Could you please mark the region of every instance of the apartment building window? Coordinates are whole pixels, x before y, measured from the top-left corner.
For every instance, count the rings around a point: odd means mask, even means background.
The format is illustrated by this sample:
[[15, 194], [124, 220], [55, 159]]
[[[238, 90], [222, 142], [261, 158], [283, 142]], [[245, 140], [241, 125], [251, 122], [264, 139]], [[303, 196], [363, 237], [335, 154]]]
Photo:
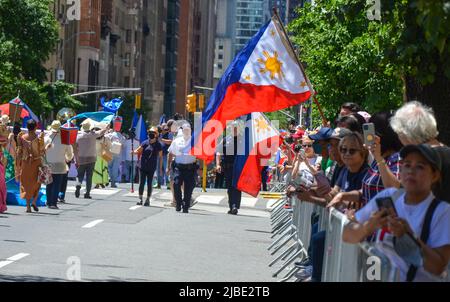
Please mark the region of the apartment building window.
[[223, 45], [219, 45], [219, 50], [223, 50]]
[[222, 60], [223, 58], [223, 54], [219, 54], [218, 57], [219, 60]]
[[126, 43], [130, 43], [132, 42], [131, 40], [132, 34], [131, 30], [127, 29], [126, 32]]
[[130, 53], [126, 53], [125, 58], [124, 65], [127, 67], [131, 66], [130, 65], [131, 55]]

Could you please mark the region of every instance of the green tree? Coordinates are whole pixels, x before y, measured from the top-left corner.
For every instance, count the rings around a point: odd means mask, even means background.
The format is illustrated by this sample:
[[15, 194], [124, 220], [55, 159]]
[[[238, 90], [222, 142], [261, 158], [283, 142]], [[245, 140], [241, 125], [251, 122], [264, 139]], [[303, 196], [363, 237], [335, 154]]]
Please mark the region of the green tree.
[[417, 99], [435, 108], [442, 140], [450, 144], [450, 120], [446, 117], [450, 116], [450, 50], [449, 46], [450, 0], [400, 0], [396, 1], [381, 0], [381, 21], [372, 21], [366, 16], [370, 6], [364, 0], [316, 0], [314, 6], [308, 5], [298, 10], [300, 16], [291, 23], [289, 29], [294, 35], [293, 39], [300, 49], [300, 58], [307, 64], [307, 73], [318, 93], [318, 100], [323, 106], [328, 118], [333, 118], [342, 103], [348, 101], [359, 103], [368, 111], [373, 112], [383, 110], [396, 109], [402, 102]]
[[46, 77], [43, 65], [55, 47], [58, 40], [58, 24], [49, 8], [50, 0], [0, 0], [0, 91], [3, 101], [7, 101], [17, 96], [19, 92], [21, 97], [32, 109], [36, 114], [49, 113], [53, 106], [48, 97], [43, 83]]
[[289, 25], [289, 29], [293, 35], [293, 41], [299, 47], [300, 57], [307, 67], [306, 71], [315, 89], [318, 93], [317, 97], [328, 119], [333, 119], [342, 103], [347, 102], [354, 102], [359, 104], [368, 111], [374, 112], [379, 110], [394, 109], [402, 102], [402, 83], [394, 68], [386, 59], [385, 51], [382, 46], [389, 41], [398, 39], [398, 35], [390, 24], [368, 21], [366, 14], [365, 2], [358, 0], [328, 0], [326, 1], [317, 1], [315, 6], [307, 5], [299, 11], [299, 17]]

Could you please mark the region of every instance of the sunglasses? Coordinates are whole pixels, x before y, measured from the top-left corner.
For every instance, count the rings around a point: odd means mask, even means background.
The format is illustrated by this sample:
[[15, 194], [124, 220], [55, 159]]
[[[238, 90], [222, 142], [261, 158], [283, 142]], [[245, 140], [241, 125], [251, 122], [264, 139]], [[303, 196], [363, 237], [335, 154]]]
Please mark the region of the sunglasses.
[[302, 145], [303, 148], [307, 148], [307, 147], [311, 148], [312, 146], [312, 144], [308, 144], [306, 145]]
[[345, 148], [341, 148], [339, 149], [341, 154], [348, 154], [352, 156], [353, 155], [357, 152], [358, 152], [362, 151], [359, 149], [355, 149], [351, 148], [349, 149]]

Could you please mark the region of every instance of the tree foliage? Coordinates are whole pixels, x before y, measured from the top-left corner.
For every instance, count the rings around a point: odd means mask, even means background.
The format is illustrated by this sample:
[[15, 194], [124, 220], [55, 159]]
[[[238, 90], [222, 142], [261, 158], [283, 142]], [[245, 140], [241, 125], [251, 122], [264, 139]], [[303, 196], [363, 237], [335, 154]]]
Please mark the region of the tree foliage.
[[349, 101], [361, 104], [367, 111], [372, 112], [397, 108], [403, 101], [417, 99], [434, 108], [441, 129], [448, 133], [446, 141], [450, 142], [449, 100], [450, 74], [450, 0], [381, 0], [381, 20], [370, 20], [367, 15], [374, 1], [346, 0], [316, 0], [314, 5], [307, 4], [298, 10], [299, 17], [290, 24], [289, 28], [293, 35], [293, 39], [299, 50], [301, 59], [307, 66], [307, 73], [318, 93], [318, 98], [329, 118], [333, 118], [340, 104]]
[[306, 71], [315, 89], [318, 93], [317, 97], [329, 119], [334, 117], [340, 105], [345, 102], [354, 102], [359, 104], [368, 111], [376, 111], [396, 108], [402, 100], [402, 84], [398, 69], [387, 59], [386, 45], [397, 42], [400, 37], [398, 30], [399, 25], [389, 23], [375, 22], [369, 20], [366, 15], [367, 9], [364, 1], [356, 0], [329, 0], [325, 1], [315, 1], [316, 5], [312, 6], [308, 4], [303, 8], [299, 10], [299, 17], [289, 25], [289, 29], [293, 34], [293, 41], [299, 47], [300, 57], [307, 67]]
[[71, 85], [60, 82], [52, 84], [45, 84], [46, 76], [46, 70], [43, 65], [48, 60], [49, 56], [55, 48], [58, 40], [58, 24], [49, 6], [53, 1], [49, 0], [0, 0], [0, 95], [2, 102], [6, 102], [20, 94], [20, 96], [31, 108], [36, 114], [48, 114], [53, 110], [57, 110], [63, 107], [77, 108], [82, 104], [70, 97], [70, 92], [74, 90]]

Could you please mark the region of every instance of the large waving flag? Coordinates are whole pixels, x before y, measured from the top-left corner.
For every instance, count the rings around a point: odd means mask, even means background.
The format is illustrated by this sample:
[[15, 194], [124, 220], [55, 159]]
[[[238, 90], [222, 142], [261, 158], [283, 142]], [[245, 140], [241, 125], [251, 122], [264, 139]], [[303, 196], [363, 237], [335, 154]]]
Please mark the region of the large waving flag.
[[201, 127], [196, 127], [192, 140], [192, 146], [191, 153], [197, 157], [208, 162], [214, 159], [215, 145], [218, 137], [222, 134], [221, 130], [225, 128], [227, 122], [252, 112], [270, 112], [296, 105], [309, 99], [311, 95], [312, 88], [300, 64], [278, 19], [275, 15], [270, 22], [263, 26], [241, 51], [225, 72], [214, 91], [203, 114]]
[[247, 116], [246, 128], [248, 129], [245, 134], [245, 143], [249, 146], [245, 148], [244, 155], [239, 154], [236, 158], [234, 165], [233, 176], [233, 185], [239, 190], [247, 193], [255, 197], [258, 195], [261, 187], [261, 176], [262, 168], [267, 165], [267, 161], [276, 153], [282, 141], [279, 132], [273, 127], [268, 119], [262, 114], [258, 112], [256, 113], [252, 113]]
[[68, 122], [70, 122], [73, 120], [81, 119], [85, 118], [89, 118], [95, 121], [95, 122], [104, 123], [111, 123], [113, 118], [114, 118], [114, 114], [109, 112], [105, 112], [103, 111], [101, 112], [89, 112], [83, 113], [69, 119]]

